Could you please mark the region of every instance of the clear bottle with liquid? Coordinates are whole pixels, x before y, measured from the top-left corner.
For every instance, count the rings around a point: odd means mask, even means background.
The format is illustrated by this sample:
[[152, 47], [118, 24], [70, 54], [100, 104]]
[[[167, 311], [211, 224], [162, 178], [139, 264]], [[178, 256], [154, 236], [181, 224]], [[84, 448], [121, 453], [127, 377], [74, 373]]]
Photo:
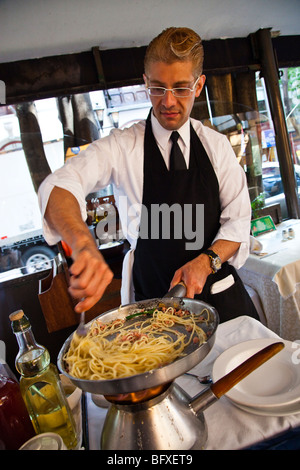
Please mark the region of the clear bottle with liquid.
[[20, 348], [15, 360], [16, 368], [21, 375], [20, 384], [21, 392], [34, 428], [37, 434], [48, 432], [56, 433], [60, 435], [68, 449], [75, 449], [77, 444], [77, 440], [73, 416], [68, 404], [66, 396], [61, 383], [57, 369], [50, 361], [50, 355], [47, 349], [36, 342], [32, 331], [30, 322], [22, 310], [10, 314], [10, 319], [12, 323], [12, 328]]

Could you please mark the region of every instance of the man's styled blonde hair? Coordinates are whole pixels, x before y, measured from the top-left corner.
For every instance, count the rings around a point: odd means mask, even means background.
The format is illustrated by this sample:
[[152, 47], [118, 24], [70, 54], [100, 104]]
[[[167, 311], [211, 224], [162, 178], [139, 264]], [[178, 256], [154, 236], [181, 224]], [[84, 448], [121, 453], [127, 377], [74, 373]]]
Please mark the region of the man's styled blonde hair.
[[184, 28], [171, 27], [164, 30], [155, 38], [151, 41], [146, 51], [144, 62], [145, 72], [147, 74], [150, 64], [158, 61], [170, 64], [179, 61], [192, 61], [193, 63], [194, 77], [196, 78], [202, 74], [203, 66], [204, 53], [201, 39], [199, 35], [189, 28]]

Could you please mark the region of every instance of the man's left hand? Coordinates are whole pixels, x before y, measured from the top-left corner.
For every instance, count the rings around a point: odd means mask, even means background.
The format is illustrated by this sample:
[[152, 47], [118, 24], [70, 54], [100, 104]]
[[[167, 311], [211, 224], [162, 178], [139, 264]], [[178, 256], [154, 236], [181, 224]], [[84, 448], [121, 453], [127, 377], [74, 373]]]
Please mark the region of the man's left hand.
[[194, 298], [195, 295], [201, 293], [206, 282], [208, 275], [212, 273], [209, 257], [207, 255], [201, 254], [196, 258], [187, 263], [176, 271], [172, 280], [170, 288], [174, 287], [176, 285], [181, 281], [185, 283], [187, 290], [186, 297], [190, 298]]

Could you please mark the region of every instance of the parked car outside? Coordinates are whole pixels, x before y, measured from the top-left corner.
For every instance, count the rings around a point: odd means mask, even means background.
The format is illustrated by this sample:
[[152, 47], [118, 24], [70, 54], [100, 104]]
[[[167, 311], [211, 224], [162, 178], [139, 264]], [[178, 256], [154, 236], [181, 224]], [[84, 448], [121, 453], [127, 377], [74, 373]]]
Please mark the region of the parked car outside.
[[[280, 171], [279, 164], [278, 162], [265, 162], [262, 166], [262, 176], [265, 199], [265, 205], [268, 206], [279, 203], [281, 207], [281, 214], [283, 219], [287, 219], [288, 217], [286, 202]], [[294, 166], [296, 179], [298, 190], [298, 195], [300, 198], [300, 165], [295, 164]]]
[[[268, 163], [263, 163], [262, 170], [263, 185], [265, 193], [265, 197], [271, 197], [281, 193], [283, 193], [283, 188], [281, 176], [280, 172], [279, 163], [277, 162], [266, 162]], [[294, 165], [296, 178], [298, 189], [300, 186], [300, 165]]]

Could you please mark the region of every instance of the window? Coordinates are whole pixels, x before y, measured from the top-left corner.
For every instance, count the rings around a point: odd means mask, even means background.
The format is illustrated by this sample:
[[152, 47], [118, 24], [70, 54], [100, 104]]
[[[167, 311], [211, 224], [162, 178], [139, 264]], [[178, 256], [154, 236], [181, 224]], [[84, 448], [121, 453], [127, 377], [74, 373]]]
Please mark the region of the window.
[[[17, 110], [17, 106], [1, 106], [0, 112], [0, 281], [51, 268], [53, 258], [57, 253], [57, 247], [48, 247], [42, 235], [41, 217], [38, 205], [36, 192], [30, 171], [30, 167], [23, 147]], [[114, 127], [124, 128], [136, 121], [147, 117], [151, 105], [144, 86], [135, 86], [114, 89], [107, 92], [95, 91], [88, 94], [96, 128], [96, 138], [108, 135]], [[69, 136], [64, 136], [64, 128], [60, 117], [57, 99], [53, 98], [34, 101], [33, 109], [38, 122], [38, 131], [33, 138], [38, 142], [42, 141], [42, 157], [51, 172], [63, 165], [67, 155], [74, 155], [88, 142], [81, 138], [74, 147]], [[95, 196], [111, 196], [112, 188], [108, 187]]]
[[[258, 198], [267, 207], [280, 204], [281, 215], [283, 219], [288, 218], [285, 196], [283, 188], [276, 146], [274, 129], [264, 81], [256, 72], [256, 95], [258, 106], [258, 110], [251, 109], [238, 103], [217, 101], [210, 100], [209, 93], [206, 88], [206, 102], [198, 102], [195, 117], [201, 119], [203, 123], [226, 135], [230, 142], [238, 159], [246, 174], [251, 202]], [[285, 69], [281, 73], [280, 85], [291, 146], [291, 156], [293, 160], [298, 191], [300, 195], [300, 67]], [[215, 94], [219, 96], [225, 95], [223, 93]], [[207, 115], [206, 106], [208, 110], [208, 117], [202, 118]], [[234, 114], [232, 110], [238, 110]]]
[[[263, 130], [262, 139], [263, 154], [262, 169], [263, 187], [266, 205], [276, 204], [280, 203], [283, 219], [288, 217], [278, 158], [276, 148], [275, 139], [264, 81], [257, 73], [257, 79], [256, 83], [257, 89], [257, 98], [260, 110], [268, 119], [268, 126]], [[291, 149], [291, 155], [294, 165], [298, 194], [300, 194], [300, 67], [294, 68], [286, 68], [281, 70], [280, 87], [282, 100], [285, 114]]]
[[[41, 225], [41, 218], [37, 200], [37, 196], [33, 183], [23, 148], [16, 106], [2, 106], [0, 120], [0, 199], [0, 279], [34, 272], [51, 267], [51, 260], [56, 252], [47, 247], [42, 236]], [[54, 98], [35, 102], [35, 108], [38, 118], [40, 130], [40, 137], [48, 165], [52, 172], [63, 163], [63, 140], [62, 129], [58, 117]], [[5, 275], [1, 273], [10, 273]]]

